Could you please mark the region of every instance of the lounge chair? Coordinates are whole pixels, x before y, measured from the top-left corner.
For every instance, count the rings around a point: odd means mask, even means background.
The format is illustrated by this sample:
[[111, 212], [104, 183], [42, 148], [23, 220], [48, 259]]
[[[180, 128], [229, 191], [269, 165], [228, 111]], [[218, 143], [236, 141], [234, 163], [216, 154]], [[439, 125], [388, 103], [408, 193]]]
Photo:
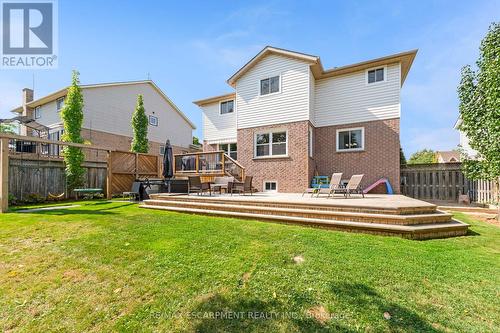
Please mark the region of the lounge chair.
[[250, 192], [251, 195], [253, 195], [252, 181], [253, 177], [251, 176], [246, 176], [244, 182], [232, 182], [228, 183], [228, 189], [232, 196], [233, 192], [236, 192], [240, 193], [246, 194], [244, 193]]
[[210, 183], [205, 182], [201, 182], [201, 180], [200, 176], [191, 176], [189, 177], [188, 178], [188, 194], [193, 193], [191, 192], [198, 193], [198, 196], [199, 195], [208, 190], [210, 195], [211, 195], [211, 190]]
[[348, 183], [345, 187], [335, 190], [335, 193], [341, 193], [345, 195], [345, 198], [349, 196], [353, 193], [362, 194], [363, 199], [364, 197], [364, 193], [360, 185], [361, 181], [364, 176], [365, 175], [362, 174], [358, 175], [353, 175], [350, 179]]
[[317, 196], [318, 198], [320, 194], [328, 194], [328, 198], [333, 194], [334, 194], [336, 190], [341, 188], [341, 185], [340, 185], [342, 177], [342, 173], [333, 173], [331, 178], [329, 187], [327, 188], [319, 188], [317, 191]]

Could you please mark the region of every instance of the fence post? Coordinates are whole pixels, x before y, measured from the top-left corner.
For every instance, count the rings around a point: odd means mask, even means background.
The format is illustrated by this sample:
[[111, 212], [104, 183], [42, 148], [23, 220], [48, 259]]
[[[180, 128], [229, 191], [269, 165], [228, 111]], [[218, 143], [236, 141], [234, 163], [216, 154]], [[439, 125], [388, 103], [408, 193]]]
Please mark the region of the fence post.
[[106, 195], [107, 199], [112, 199], [112, 153], [113, 152], [109, 151], [107, 153], [107, 168], [106, 187]]
[[6, 138], [1, 138], [0, 141], [0, 213], [4, 213], [8, 211], [8, 191], [9, 169], [9, 146], [8, 148], [9, 140]]

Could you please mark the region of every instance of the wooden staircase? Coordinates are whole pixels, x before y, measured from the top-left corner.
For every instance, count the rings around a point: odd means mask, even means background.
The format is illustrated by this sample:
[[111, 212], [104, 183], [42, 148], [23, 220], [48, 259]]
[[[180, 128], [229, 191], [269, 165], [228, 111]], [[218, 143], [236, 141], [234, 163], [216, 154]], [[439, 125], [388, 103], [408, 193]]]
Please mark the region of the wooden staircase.
[[153, 194], [149, 200], [145, 200], [141, 207], [188, 213], [271, 221], [305, 225], [340, 230], [399, 236], [412, 239], [424, 239], [448, 237], [466, 235], [469, 225], [453, 220], [451, 214], [440, 211], [433, 205], [419, 205], [400, 207], [381, 207], [367, 205], [351, 206], [343, 205], [341, 200], [337, 205], [334, 199], [328, 201], [306, 202], [275, 200], [262, 200], [254, 199], [250, 196], [233, 198], [229, 197], [216, 197], [158, 194]]

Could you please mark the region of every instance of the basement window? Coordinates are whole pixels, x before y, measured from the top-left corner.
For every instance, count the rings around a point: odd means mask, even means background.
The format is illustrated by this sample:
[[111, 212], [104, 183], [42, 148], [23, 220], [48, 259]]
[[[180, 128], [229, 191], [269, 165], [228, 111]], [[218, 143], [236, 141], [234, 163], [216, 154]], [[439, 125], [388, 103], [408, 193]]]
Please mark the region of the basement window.
[[264, 184], [264, 192], [277, 192], [277, 182], [275, 181], [265, 181]]

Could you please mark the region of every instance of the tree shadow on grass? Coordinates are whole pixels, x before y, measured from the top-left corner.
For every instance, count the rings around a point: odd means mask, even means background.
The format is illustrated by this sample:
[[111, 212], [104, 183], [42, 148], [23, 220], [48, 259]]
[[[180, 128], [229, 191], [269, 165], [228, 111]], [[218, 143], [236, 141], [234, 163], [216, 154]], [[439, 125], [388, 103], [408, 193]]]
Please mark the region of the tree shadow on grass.
[[283, 304], [276, 300], [268, 301], [264, 301], [255, 298], [238, 296], [234, 299], [215, 294], [203, 300], [193, 308], [189, 312], [192, 317], [193, 331], [200, 332], [312, 332], [353, 332], [355, 331], [332, 323], [322, 324], [304, 313], [295, 311], [286, 308]]
[[[385, 298], [379, 294], [373, 289], [363, 284], [357, 283], [336, 283], [331, 285], [331, 289], [341, 304], [345, 304], [345, 306], [355, 310], [360, 316], [370, 318], [369, 320], [374, 322], [375, 326], [385, 326], [384, 331], [397, 332], [442, 332], [434, 327], [423, 319], [415, 312]], [[384, 312], [390, 313], [390, 319], [384, 319]]]
[[[110, 207], [95, 209], [85, 209], [65, 208], [57, 209], [57, 208], [49, 210], [38, 210], [31, 212], [24, 212], [28, 214], [53, 215], [57, 216], [68, 215], [114, 215], [120, 213], [113, 212], [113, 210], [126, 207], [135, 204], [133, 203], [125, 203], [118, 205], [114, 205]], [[103, 205], [100, 203], [93, 203], [85, 206], [90, 207], [96, 205]]]

